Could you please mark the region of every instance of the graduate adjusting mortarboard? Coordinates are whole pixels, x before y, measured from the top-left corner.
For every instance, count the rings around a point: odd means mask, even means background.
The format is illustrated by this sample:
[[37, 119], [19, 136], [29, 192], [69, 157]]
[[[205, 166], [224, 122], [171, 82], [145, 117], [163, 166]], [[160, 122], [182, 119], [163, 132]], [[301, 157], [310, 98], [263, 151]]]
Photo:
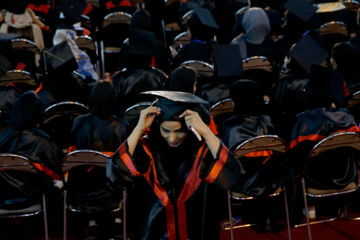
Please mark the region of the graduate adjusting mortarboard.
[[329, 56], [329, 53], [324, 49], [307, 34], [299, 40], [296, 44], [290, 51], [290, 56], [308, 73], [310, 73], [312, 64], [319, 65]]
[[215, 48], [215, 70], [217, 77], [224, 77], [241, 76], [243, 73], [242, 63], [242, 59], [240, 53], [240, 48], [238, 44], [229, 44], [227, 45], [217, 45]]
[[316, 12], [317, 11], [317, 7], [312, 4], [307, 0], [289, 0], [285, 3], [284, 8], [286, 9], [292, 14], [306, 22], [308, 22], [311, 18]]
[[[209, 103], [197, 96], [193, 94], [185, 92], [171, 91], [167, 91], [160, 90], [156, 91], [150, 91], [140, 93], [155, 96], [159, 98], [155, 105], [161, 109], [161, 113], [158, 118], [162, 121], [179, 121], [183, 120], [179, 118], [179, 115], [187, 109], [196, 111], [206, 124], [210, 120], [209, 116], [209, 112], [203, 107], [200, 105], [209, 105]], [[193, 127], [191, 130], [195, 135], [200, 142], [201, 137]]]

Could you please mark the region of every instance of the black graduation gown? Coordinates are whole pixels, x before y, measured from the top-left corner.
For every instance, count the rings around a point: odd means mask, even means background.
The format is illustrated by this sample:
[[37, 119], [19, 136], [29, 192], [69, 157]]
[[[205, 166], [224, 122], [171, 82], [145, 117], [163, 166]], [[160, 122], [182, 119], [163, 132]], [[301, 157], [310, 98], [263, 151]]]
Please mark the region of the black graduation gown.
[[[233, 191], [256, 197], [266, 196], [271, 193], [272, 193], [281, 186], [283, 180], [283, 176], [285, 165], [282, 156], [278, 153], [265, 150], [267, 151], [260, 151], [248, 154], [241, 158], [241, 162], [246, 170], [246, 174], [242, 175], [233, 189]], [[233, 117], [224, 122], [223, 127], [224, 136], [223, 143], [233, 152], [239, 144], [251, 138], [262, 135], [270, 135], [277, 134], [277, 132], [273, 126], [270, 117], [264, 114], [257, 116], [248, 116], [246, 115]]]
[[157, 69], [147, 68], [149, 69], [133, 68], [129, 68], [125, 70], [117, 73], [113, 77], [113, 82], [117, 96], [117, 101], [119, 109], [118, 113], [125, 111], [129, 107], [136, 103], [143, 101], [147, 101], [149, 99], [139, 93], [144, 92], [142, 91], [158, 90], [162, 89], [165, 78]]
[[173, 63], [174, 67], [178, 67], [182, 62], [190, 60], [197, 60], [205, 62], [211, 64], [213, 63], [215, 46], [217, 43], [213, 40], [212, 40], [205, 42], [196, 39], [192, 39], [189, 43], [185, 44], [177, 56], [173, 59]]
[[102, 118], [90, 113], [80, 116], [75, 119], [71, 132], [71, 134], [74, 138], [76, 147], [79, 149], [92, 149], [102, 151], [114, 152], [121, 143], [125, 141], [130, 131], [130, 125], [125, 120], [118, 118], [112, 117], [106, 118]]
[[[342, 108], [338, 109], [330, 108], [316, 108], [297, 115], [297, 120], [293, 127], [291, 135], [291, 141], [289, 144], [289, 154], [290, 164], [294, 170], [294, 177], [295, 177], [302, 172], [308, 154], [313, 146], [318, 142], [333, 133], [343, 131], [360, 132], [353, 116], [349, 113], [347, 109]], [[310, 173], [308, 170], [307, 186], [323, 189], [329, 188], [336, 189], [343, 188], [357, 177], [356, 171], [356, 160], [342, 152], [340, 156], [336, 151], [331, 153], [331, 157], [321, 157], [315, 161], [316, 163], [311, 166], [312, 170]], [[328, 173], [332, 174], [336, 171], [338, 179], [333, 179], [330, 181], [323, 181], [330, 178], [324, 176]], [[344, 164], [340, 165], [337, 158], [344, 158]]]
[[[133, 155], [129, 154], [127, 142], [122, 144], [114, 155], [108, 167], [111, 173], [109, 177], [115, 182], [120, 183], [126, 181], [129, 187], [128, 216], [128, 223], [129, 235], [134, 239], [218, 239], [219, 217], [217, 211], [222, 211], [226, 219], [226, 202], [222, 204], [220, 198], [226, 200], [226, 192], [219, 189], [229, 189], [236, 181], [242, 171], [242, 167], [223, 144], [219, 147], [217, 158], [213, 159], [204, 142], [195, 144], [201, 148], [191, 154], [191, 145], [186, 145], [186, 149], [176, 149], [166, 157], [158, 152], [153, 151], [155, 143], [148, 139], [142, 138]], [[178, 171], [178, 178], [172, 176]], [[163, 148], [169, 148], [162, 144]]]

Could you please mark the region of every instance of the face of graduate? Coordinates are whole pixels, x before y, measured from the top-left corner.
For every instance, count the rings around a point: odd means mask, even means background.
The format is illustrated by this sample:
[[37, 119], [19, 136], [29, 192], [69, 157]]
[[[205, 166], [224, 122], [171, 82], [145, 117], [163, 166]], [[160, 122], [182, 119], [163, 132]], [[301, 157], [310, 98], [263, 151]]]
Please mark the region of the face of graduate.
[[162, 137], [166, 140], [170, 147], [176, 147], [180, 146], [187, 136], [187, 132], [184, 132], [181, 128], [181, 123], [177, 121], [165, 121], [160, 124], [160, 132]]

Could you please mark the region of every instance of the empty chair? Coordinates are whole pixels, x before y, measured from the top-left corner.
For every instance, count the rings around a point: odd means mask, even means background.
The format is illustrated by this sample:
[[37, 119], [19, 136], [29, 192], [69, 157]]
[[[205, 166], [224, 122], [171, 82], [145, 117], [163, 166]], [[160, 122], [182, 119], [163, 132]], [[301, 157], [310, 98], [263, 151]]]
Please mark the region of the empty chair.
[[22, 70], [8, 70], [0, 79], [0, 84], [3, 85], [7, 85], [12, 84], [23, 91], [25, 91], [31, 89], [36, 89], [39, 85], [39, 83], [36, 77], [31, 74], [30, 72]]
[[122, 197], [121, 193], [116, 193], [109, 187], [106, 175], [106, 162], [109, 155], [93, 150], [76, 150], [64, 156], [62, 163], [62, 169], [64, 174], [66, 174], [66, 179], [64, 187], [64, 239], [67, 239], [67, 230], [68, 226], [67, 222], [68, 218], [67, 216], [68, 211], [75, 213], [81, 213], [89, 215], [94, 215], [98, 217], [104, 214], [119, 214], [120, 210], [122, 210]]
[[221, 126], [224, 121], [229, 118], [233, 116], [234, 116], [234, 103], [232, 99], [231, 98], [227, 98], [217, 102], [211, 106], [211, 114], [213, 118], [215, 123], [219, 126]]
[[348, 41], [350, 37], [349, 32], [347, 25], [343, 22], [339, 21], [332, 21], [321, 25], [318, 29], [319, 33], [322, 35], [325, 42], [326, 48], [329, 52], [330, 51], [334, 44], [340, 42], [344, 42]]
[[130, 126], [133, 128], [135, 127], [138, 121], [140, 114], [141, 110], [142, 110], [150, 106], [151, 104], [151, 102], [140, 102], [133, 105], [126, 109], [122, 115], [122, 118], [129, 122]]
[[[284, 172], [285, 160], [284, 154], [287, 150], [287, 146], [284, 141], [276, 135], [261, 135], [249, 139], [239, 144], [234, 151], [234, 155], [237, 159], [241, 159], [241, 163], [244, 164], [244, 169], [246, 169], [247, 173], [239, 179], [237, 184], [230, 190], [228, 192], [229, 220], [232, 219], [232, 205], [236, 204], [231, 202], [231, 198], [237, 201], [260, 199], [266, 201], [268, 197], [274, 197], [283, 193], [284, 197], [284, 206], [286, 214], [286, 220], [288, 232], [288, 238], [291, 239], [290, 224], [285, 185], [285, 176]], [[230, 228], [225, 230], [230, 230], [233, 240], [233, 228], [232, 221], [230, 221]], [[234, 228], [242, 226], [243, 225], [239, 225]]]
[[124, 12], [113, 12], [106, 15], [103, 19], [101, 37], [102, 35], [101, 48], [101, 58], [103, 66], [102, 67], [102, 73], [109, 72], [114, 72], [117, 67], [115, 66], [110, 66], [106, 67], [106, 62], [110, 63], [110, 61], [106, 61], [106, 57], [110, 60], [111, 55], [115, 55], [119, 53], [121, 49], [123, 41], [129, 36], [129, 28], [132, 17], [131, 14]]
[[[307, 200], [308, 197], [317, 198], [322, 198], [334, 196], [351, 193], [357, 191], [358, 187], [357, 180], [357, 169], [355, 156], [360, 149], [360, 137], [358, 133], [352, 132], [338, 132], [330, 135], [319, 142], [313, 147], [308, 155], [302, 175], [302, 189], [303, 193], [306, 217], [306, 222], [309, 239], [312, 239], [310, 224], [309, 208]], [[339, 166], [334, 170], [327, 169], [326, 165]], [[327, 174], [320, 174], [320, 171]], [[319, 221], [324, 223], [325, 220]]]
[[191, 41], [191, 35], [190, 31], [186, 31], [181, 33], [176, 36], [175, 37], [171, 46], [174, 49], [178, 52], [182, 47], [185, 44]]
[[[0, 153], [0, 187], [4, 192], [1, 197], [0, 218], [11, 218], [30, 217], [43, 214], [43, 221], [44, 235], [46, 240], [49, 239], [47, 213], [45, 191], [43, 179], [31, 161], [27, 157], [10, 153]], [[8, 203], [8, 205], [3, 203]]]
[[197, 71], [198, 77], [212, 77], [213, 75], [214, 68], [213, 65], [199, 60], [188, 60], [190, 61], [185, 61], [180, 65], [185, 66], [192, 67]]
[[69, 141], [70, 132], [74, 122], [75, 118], [87, 112], [88, 111], [88, 107], [78, 102], [68, 101], [64, 101], [52, 105], [45, 109], [43, 113], [44, 115], [44, 119], [41, 125], [41, 128], [50, 135], [57, 144], [63, 149], [64, 149], [70, 146]]

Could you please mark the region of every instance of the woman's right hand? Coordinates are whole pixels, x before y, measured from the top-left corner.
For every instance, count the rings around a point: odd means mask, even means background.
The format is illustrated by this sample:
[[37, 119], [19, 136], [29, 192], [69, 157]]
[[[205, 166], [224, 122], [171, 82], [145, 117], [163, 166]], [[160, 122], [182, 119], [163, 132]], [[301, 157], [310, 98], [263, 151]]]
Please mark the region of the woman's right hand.
[[149, 107], [141, 111], [140, 115], [136, 128], [143, 132], [149, 127], [150, 127], [154, 120], [156, 116], [160, 114], [162, 109], [152, 106]]

